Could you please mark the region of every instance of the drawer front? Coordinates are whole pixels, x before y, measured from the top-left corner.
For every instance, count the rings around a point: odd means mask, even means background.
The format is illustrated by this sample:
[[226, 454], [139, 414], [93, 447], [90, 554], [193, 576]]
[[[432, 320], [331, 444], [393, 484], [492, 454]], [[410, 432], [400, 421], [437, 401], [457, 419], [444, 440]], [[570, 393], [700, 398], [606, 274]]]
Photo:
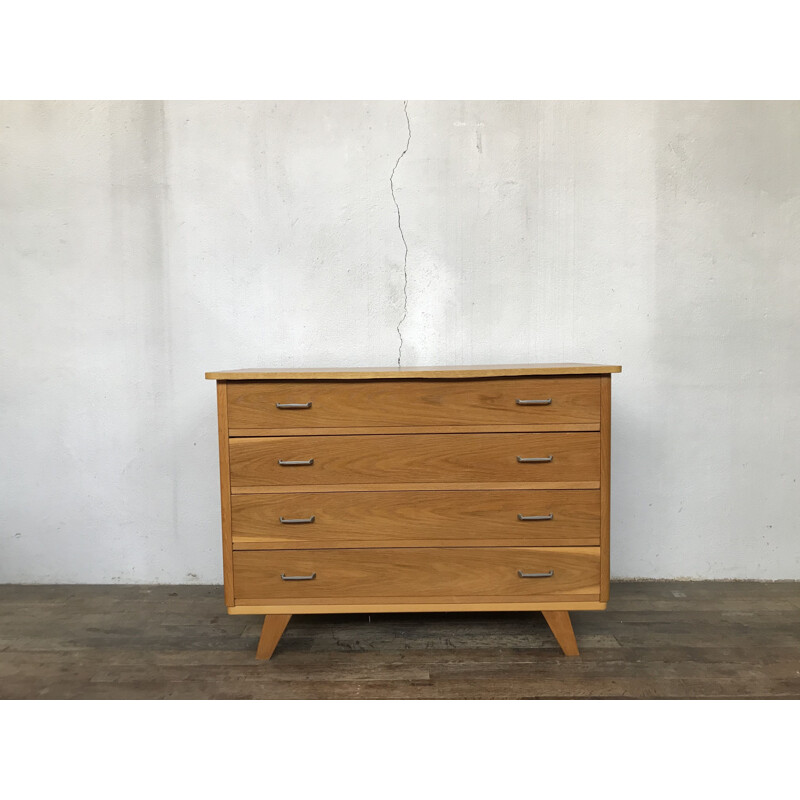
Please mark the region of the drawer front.
[[498, 490], [494, 491], [436, 491], [306, 492], [232, 495], [232, 527], [234, 547], [240, 549], [272, 549], [362, 547], [599, 545], [600, 519], [600, 493], [596, 490]]
[[[344, 603], [368, 600], [463, 602], [492, 598], [497, 601], [527, 601], [598, 600], [600, 588], [600, 548], [399, 548], [348, 550], [270, 550], [233, 552], [235, 602], [244, 605], [296, 601], [306, 604], [332, 602]], [[520, 577], [524, 574], [549, 577]]]
[[[404, 483], [497, 482], [597, 482], [600, 476], [600, 433], [517, 433], [513, 434], [449, 434], [275, 437], [231, 439], [229, 445], [231, 486], [235, 488], [253, 486], [275, 486]], [[538, 459], [522, 462], [517, 459]]]
[[228, 423], [230, 430], [304, 428], [406, 426], [469, 426], [563, 424], [600, 425], [600, 383], [597, 377], [528, 377], [483, 380], [321, 381], [232, 381], [227, 388]]

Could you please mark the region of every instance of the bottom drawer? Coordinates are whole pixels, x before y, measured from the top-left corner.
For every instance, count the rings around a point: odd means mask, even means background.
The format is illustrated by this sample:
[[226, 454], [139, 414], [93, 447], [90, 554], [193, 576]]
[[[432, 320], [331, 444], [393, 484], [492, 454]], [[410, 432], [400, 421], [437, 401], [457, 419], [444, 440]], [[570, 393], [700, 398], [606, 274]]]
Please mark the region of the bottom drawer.
[[233, 553], [233, 578], [235, 603], [239, 605], [263, 605], [296, 601], [303, 604], [358, 603], [373, 599], [385, 602], [425, 602], [462, 603], [486, 601], [598, 601], [600, 592], [600, 547], [505, 547], [501, 548], [411, 548], [237, 551]]

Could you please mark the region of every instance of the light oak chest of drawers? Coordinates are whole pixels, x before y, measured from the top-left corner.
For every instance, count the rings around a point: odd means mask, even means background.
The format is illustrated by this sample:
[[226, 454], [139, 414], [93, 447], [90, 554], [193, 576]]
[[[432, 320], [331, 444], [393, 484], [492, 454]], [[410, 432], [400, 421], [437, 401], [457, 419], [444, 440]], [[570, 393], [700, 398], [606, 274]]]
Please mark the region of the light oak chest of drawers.
[[238, 370], [206, 373], [217, 382], [225, 601], [230, 614], [266, 614], [257, 656], [269, 659], [292, 614], [357, 612], [542, 610], [565, 655], [578, 655], [568, 611], [605, 608], [609, 593], [610, 377], [620, 366], [561, 364], [354, 370]]

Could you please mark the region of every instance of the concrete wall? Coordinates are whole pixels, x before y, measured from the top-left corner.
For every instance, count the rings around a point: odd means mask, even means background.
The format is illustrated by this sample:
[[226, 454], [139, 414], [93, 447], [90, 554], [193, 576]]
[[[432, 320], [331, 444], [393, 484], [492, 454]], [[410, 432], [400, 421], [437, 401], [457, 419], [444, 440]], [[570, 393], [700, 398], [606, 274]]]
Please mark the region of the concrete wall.
[[397, 363], [401, 320], [403, 365], [582, 360], [624, 364], [613, 380], [612, 574], [619, 577], [800, 578], [800, 376], [800, 103], [411, 102], [407, 105], [412, 137], [392, 181], [408, 249], [405, 319], [403, 246], [389, 178], [409, 136], [402, 102], [111, 102], [9, 102], [0, 104], [0, 461], [0, 582], [220, 582], [221, 576], [214, 385], [203, 380], [204, 370], [252, 366], [371, 366]]

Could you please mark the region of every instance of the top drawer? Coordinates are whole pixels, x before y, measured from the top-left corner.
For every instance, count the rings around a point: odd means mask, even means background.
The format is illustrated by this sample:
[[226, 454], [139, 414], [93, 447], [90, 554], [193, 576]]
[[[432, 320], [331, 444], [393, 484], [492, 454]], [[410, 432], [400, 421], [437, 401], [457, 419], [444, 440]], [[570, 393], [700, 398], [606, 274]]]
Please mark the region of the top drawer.
[[292, 381], [233, 381], [228, 383], [227, 400], [229, 431], [244, 435], [260, 430], [266, 433], [293, 429], [411, 427], [504, 426], [542, 428], [561, 426], [567, 430], [597, 428], [600, 422], [600, 380], [593, 376], [573, 377], [534, 377], [464, 380]]

